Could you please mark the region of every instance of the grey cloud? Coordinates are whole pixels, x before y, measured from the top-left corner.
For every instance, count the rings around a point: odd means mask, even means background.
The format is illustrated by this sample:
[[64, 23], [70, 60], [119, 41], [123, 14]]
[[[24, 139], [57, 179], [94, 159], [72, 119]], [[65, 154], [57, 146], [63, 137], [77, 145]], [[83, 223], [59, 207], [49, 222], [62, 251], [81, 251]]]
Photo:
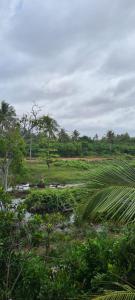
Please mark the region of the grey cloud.
[[128, 45], [128, 40], [124, 40], [126, 41], [120, 43], [116, 46], [114, 48], [108, 56], [106, 60], [101, 68], [101, 72], [103, 72], [116, 76], [125, 74], [130, 74], [135, 73], [135, 62], [134, 58], [135, 52], [135, 34], [132, 38], [132, 43]]
[[130, 78], [120, 80], [113, 91], [113, 88], [112, 91], [114, 94], [114, 96], [118, 96], [122, 94], [122, 95], [126, 93], [127, 95], [127, 93], [131, 93], [131, 91], [135, 89], [135, 76], [131, 77], [128, 77]]
[[15, 106], [19, 114], [30, 109], [33, 101], [35, 101], [43, 107], [43, 113], [49, 113], [56, 118], [61, 125], [70, 130], [77, 128], [83, 133], [92, 134], [95, 132], [103, 133], [109, 128], [127, 131], [126, 128], [132, 133], [135, 125], [134, 117], [135, 103], [134, 99], [135, 93], [135, 64], [134, 60], [135, 46], [135, 0], [71, 0], [48, 0], [44, 1], [40, 0], [0, 0], [0, 95], [1, 99], [5, 99]]
[[[128, 10], [125, 4], [126, 0], [121, 1], [115, 0], [111, 5], [111, 10], [110, 7], [110, 1], [104, 0], [100, 3], [96, 0], [75, 0], [71, 1], [63, 0], [64, 1], [58, 0], [43, 1], [39, 0], [34, 2], [23, 0], [23, 8], [12, 19], [12, 24], [7, 35], [13, 48], [17, 49], [31, 56], [42, 59], [46, 67], [50, 67], [53, 58], [54, 67], [57, 60], [56, 67], [64, 61], [64, 56], [68, 60], [67, 67], [68, 68], [71, 59], [72, 65], [79, 66], [78, 55], [82, 57], [83, 65], [85, 61], [85, 66], [91, 65], [91, 63], [96, 57], [100, 53], [113, 44], [114, 40], [119, 42], [122, 38], [128, 35], [128, 30], [133, 31], [132, 26], [135, 10], [133, 10], [133, 1], [129, 1]], [[72, 54], [73, 55], [74, 63], [72, 60]], [[63, 65], [66, 66], [66, 60]]]

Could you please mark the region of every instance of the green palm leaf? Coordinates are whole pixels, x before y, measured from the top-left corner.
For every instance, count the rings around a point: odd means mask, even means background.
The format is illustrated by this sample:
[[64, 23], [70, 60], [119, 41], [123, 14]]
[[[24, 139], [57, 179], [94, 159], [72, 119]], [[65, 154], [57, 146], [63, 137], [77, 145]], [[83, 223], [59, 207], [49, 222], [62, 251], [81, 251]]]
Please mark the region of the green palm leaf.
[[83, 215], [83, 218], [89, 218], [97, 221], [101, 219], [101, 217], [107, 220], [111, 220], [123, 223], [135, 222], [135, 169], [126, 163], [119, 162], [119, 163], [116, 162], [112, 164], [108, 164], [104, 166], [99, 168], [96, 172], [90, 175], [90, 182], [89, 187], [93, 190], [93, 194], [89, 202], [86, 204]]
[[97, 300], [135, 300], [135, 292], [133, 291], [134, 292], [128, 291], [119, 291], [115, 292], [111, 292], [105, 295], [94, 298]]

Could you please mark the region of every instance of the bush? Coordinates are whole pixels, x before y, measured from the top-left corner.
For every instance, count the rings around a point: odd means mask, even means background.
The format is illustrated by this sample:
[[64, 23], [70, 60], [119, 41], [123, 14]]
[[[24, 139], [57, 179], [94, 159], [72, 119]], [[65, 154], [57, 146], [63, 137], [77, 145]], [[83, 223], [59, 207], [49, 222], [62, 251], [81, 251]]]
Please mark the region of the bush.
[[67, 212], [73, 209], [73, 208], [75, 204], [75, 200], [70, 190], [68, 189], [61, 189], [63, 190], [57, 189], [45, 189], [47, 190], [39, 191], [32, 191], [27, 198], [26, 201], [27, 208], [29, 212], [36, 213], [45, 214], [43, 213], [59, 212], [57, 211], [63, 212]]
[[120, 276], [123, 280], [127, 280], [129, 282], [133, 285], [135, 285], [135, 236], [134, 234], [135, 230], [135, 226], [131, 226], [130, 229], [129, 228], [127, 232], [124, 232], [124, 235], [114, 243], [112, 250], [112, 255], [109, 262], [113, 264], [113, 272], [114, 272]]
[[90, 170], [91, 166], [91, 163], [87, 161], [81, 160], [82, 159], [78, 160], [57, 160], [54, 164], [55, 166], [66, 167], [74, 169], [85, 170]]
[[91, 284], [92, 280], [98, 273], [102, 273], [107, 272], [107, 261], [105, 257], [104, 252], [100, 244], [94, 239], [82, 244], [78, 245], [73, 248], [71, 254], [70, 252], [70, 257], [67, 261], [67, 265], [70, 271], [69, 271], [74, 282], [77, 282], [78, 288], [82, 289], [85, 291], [89, 291], [93, 288]]

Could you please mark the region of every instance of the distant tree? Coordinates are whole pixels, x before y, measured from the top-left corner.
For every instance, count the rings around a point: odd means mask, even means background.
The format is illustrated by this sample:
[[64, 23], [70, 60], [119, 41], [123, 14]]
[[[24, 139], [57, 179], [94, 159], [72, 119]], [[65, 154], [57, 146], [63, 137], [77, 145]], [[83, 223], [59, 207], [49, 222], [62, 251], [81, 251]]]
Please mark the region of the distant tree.
[[11, 122], [13, 123], [13, 121], [16, 121], [16, 114], [14, 108], [10, 105], [4, 101], [1, 102], [0, 113], [0, 132], [2, 135], [3, 131], [4, 129], [5, 131], [5, 128], [9, 127]]
[[58, 138], [59, 142], [65, 143], [63, 142], [69, 142], [70, 141], [70, 137], [69, 136], [65, 130], [65, 129], [62, 128], [58, 134]]
[[85, 135], [83, 137], [82, 135], [79, 139], [81, 140], [79, 141], [91, 142], [91, 137]]
[[123, 133], [125, 134], [117, 134], [116, 139], [121, 142], [128, 142], [130, 139], [130, 137], [128, 133]]
[[74, 130], [72, 134], [72, 140], [74, 141], [78, 141], [80, 134], [77, 130]]
[[112, 150], [112, 146], [114, 141], [115, 135], [113, 131], [109, 130], [106, 135], [106, 139], [108, 140], [110, 148], [110, 153]]
[[29, 141], [29, 157], [31, 161], [32, 155], [32, 148], [33, 136], [35, 128], [37, 128], [37, 125], [38, 115], [41, 109], [37, 104], [34, 104], [32, 107], [31, 112], [23, 115], [20, 121], [21, 127], [21, 131], [22, 135], [25, 139]]
[[98, 141], [98, 134], [95, 134], [95, 136], [93, 138], [94, 141]]
[[55, 157], [57, 156], [57, 151], [53, 145], [53, 140], [55, 140], [58, 132], [58, 127], [59, 127], [58, 123], [54, 119], [49, 116], [44, 115], [37, 120], [36, 124], [40, 134], [40, 138], [42, 146], [44, 145], [45, 146], [45, 150], [42, 151], [43, 156], [45, 157], [46, 163], [48, 167], [49, 170], [50, 166], [50, 165], [54, 158]]
[[44, 133], [44, 135], [45, 137], [50, 139], [55, 138], [57, 133], [58, 133], [58, 128], [59, 126], [56, 120], [47, 115], [45, 115], [41, 117], [37, 120], [36, 124], [40, 132]]

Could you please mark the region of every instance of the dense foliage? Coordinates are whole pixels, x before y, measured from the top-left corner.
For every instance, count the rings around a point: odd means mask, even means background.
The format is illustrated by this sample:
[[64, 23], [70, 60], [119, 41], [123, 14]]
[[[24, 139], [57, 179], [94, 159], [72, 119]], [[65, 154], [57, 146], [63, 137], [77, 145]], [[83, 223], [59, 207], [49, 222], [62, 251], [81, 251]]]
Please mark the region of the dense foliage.
[[25, 202], [26, 202], [27, 207], [28, 211], [32, 212], [33, 213], [39, 213], [43, 214], [53, 212], [59, 212], [57, 211], [65, 212], [72, 211], [72, 210], [75, 205], [75, 199], [69, 189], [44, 189], [46, 190], [36, 191], [36, 190], [31, 192], [28, 196]]
[[[53, 140], [54, 149], [57, 150], [57, 154], [61, 157], [77, 157], [98, 156], [104, 156], [119, 155], [121, 154], [129, 157], [130, 159], [130, 156], [135, 155], [135, 139], [134, 137], [130, 137], [125, 134], [121, 134], [123, 135], [116, 135], [114, 136], [112, 145], [110, 150], [110, 144], [107, 137], [100, 138], [97, 140], [92, 139], [94, 138], [84, 137], [80, 137], [77, 141], [73, 141], [69, 136], [69, 141], [63, 141], [63, 142], [58, 139]], [[40, 151], [44, 149], [44, 146], [39, 143], [39, 137], [37, 136], [33, 136], [33, 157], [38, 157], [40, 152]], [[27, 146], [27, 156], [28, 154], [28, 143]], [[26, 142], [27, 143], [27, 139]]]
[[[90, 296], [98, 293], [102, 294], [103, 291], [112, 289], [116, 291], [121, 290], [125, 283], [133, 286], [135, 283], [135, 258], [134, 256], [135, 250], [134, 225], [123, 228], [110, 228], [106, 225], [100, 227], [99, 234], [94, 227], [82, 228], [74, 225], [69, 225], [68, 231], [57, 231], [57, 224], [64, 222], [60, 216], [52, 216], [41, 217], [37, 215], [24, 222], [24, 206], [20, 207], [14, 212], [9, 210], [11, 205], [9, 201], [8, 207], [0, 212], [0, 262], [1, 272], [0, 285], [1, 299], [4, 300], [8, 299], [31, 300], [46, 299], [50, 300], [69, 299], [89, 299]], [[48, 234], [51, 232], [49, 253], [47, 252]], [[6, 197], [1, 191], [1, 202], [5, 202]]]

